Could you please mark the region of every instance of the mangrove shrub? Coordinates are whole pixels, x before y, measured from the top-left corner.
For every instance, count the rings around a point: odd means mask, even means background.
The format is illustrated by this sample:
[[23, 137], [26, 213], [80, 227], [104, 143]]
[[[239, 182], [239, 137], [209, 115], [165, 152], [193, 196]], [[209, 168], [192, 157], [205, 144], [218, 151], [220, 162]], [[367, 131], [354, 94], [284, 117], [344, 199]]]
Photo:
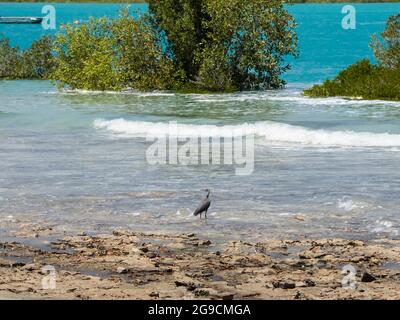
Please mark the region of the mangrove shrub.
[[46, 79], [54, 66], [53, 56], [52, 52], [53, 40], [50, 36], [45, 36], [35, 41], [31, 44], [31, 47], [24, 51], [20, 50], [18, 46], [12, 47], [10, 44], [8, 38], [4, 38], [0, 39], [0, 79]]
[[385, 31], [381, 34], [382, 38], [382, 42], [375, 36], [372, 37], [371, 46], [378, 64], [372, 64], [366, 59], [357, 62], [341, 72], [332, 80], [327, 80], [321, 85], [315, 85], [311, 88], [304, 91], [304, 94], [313, 97], [325, 97], [336, 96], [353, 97], [367, 99], [400, 100], [400, 14], [389, 17]]
[[371, 46], [373, 50], [375, 58], [376, 58], [379, 64], [385, 67], [395, 69], [400, 69], [400, 12], [399, 14], [389, 17], [384, 32], [381, 33], [381, 37], [384, 41], [380, 41], [376, 35], [374, 35], [371, 42]]
[[118, 90], [128, 88], [143, 90], [168, 89], [181, 90], [208, 90], [215, 91], [250, 90], [280, 88], [284, 83], [280, 76], [290, 67], [283, 59], [289, 55], [297, 55], [297, 38], [295, 32], [295, 21], [285, 8], [283, 0], [256, 0], [250, 1], [228, 0], [149, 0], [149, 12], [134, 19], [124, 10], [118, 19], [111, 21], [103, 19], [93, 19], [87, 24], [77, 26], [69, 25], [64, 32], [58, 34], [55, 42], [56, 60], [56, 69], [51, 76], [63, 87], [97, 90]]

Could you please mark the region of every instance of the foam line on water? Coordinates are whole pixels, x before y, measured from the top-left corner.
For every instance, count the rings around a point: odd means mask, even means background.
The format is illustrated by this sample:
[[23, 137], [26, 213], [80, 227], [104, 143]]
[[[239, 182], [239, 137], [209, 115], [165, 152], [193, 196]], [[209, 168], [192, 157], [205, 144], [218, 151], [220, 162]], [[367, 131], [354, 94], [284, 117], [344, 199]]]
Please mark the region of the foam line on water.
[[130, 95], [140, 97], [156, 97], [175, 96], [175, 93], [162, 91], [145, 92], [133, 90], [113, 91], [108, 90], [104, 91], [92, 90], [76, 89], [70, 90], [72, 89], [62, 89], [64, 90], [53, 92], [47, 92], [50, 93], [72, 95]]
[[286, 102], [296, 103], [301, 105], [322, 106], [342, 106], [363, 105], [374, 106], [379, 105], [396, 106], [400, 106], [400, 102], [396, 101], [378, 100], [367, 100], [336, 97], [322, 98], [313, 98], [302, 95], [300, 91], [286, 90], [282, 92], [271, 91], [271, 92], [266, 91], [253, 93], [254, 92], [225, 95], [201, 94], [189, 95], [195, 101], [203, 103], [234, 102], [257, 101]]
[[[236, 93], [224, 95], [218, 94], [179, 94], [172, 92], [165, 91], [143, 92], [135, 90], [111, 91], [105, 91], [85, 90], [79, 89], [69, 90], [65, 89], [61, 91], [62, 94], [73, 95], [129, 95], [142, 98], [180, 96], [186, 97], [200, 103], [214, 103], [260, 101], [283, 102], [294, 102], [301, 105], [322, 106], [337, 106], [366, 105], [373, 106], [377, 105], [400, 106], [400, 102], [396, 101], [378, 100], [367, 100], [336, 97], [320, 98], [312, 98], [302, 95], [301, 89], [295, 89], [291, 88], [283, 91], [266, 91], [254, 92]], [[58, 94], [61, 92], [57, 91], [47, 93]]]
[[156, 137], [170, 135], [175, 135], [182, 138], [199, 137], [219, 137], [240, 136], [248, 134], [253, 134], [260, 138], [266, 143], [284, 143], [321, 146], [366, 147], [393, 147], [400, 146], [400, 134], [342, 131], [315, 130], [299, 126], [295, 126], [283, 123], [266, 121], [253, 123], [246, 123], [235, 125], [216, 125], [178, 124], [176, 132], [172, 131], [169, 123], [137, 121], [131, 121], [122, 119], [107, 120], [99, 119], [94, 120], [94, 127], [108, 132], [126, 137]]

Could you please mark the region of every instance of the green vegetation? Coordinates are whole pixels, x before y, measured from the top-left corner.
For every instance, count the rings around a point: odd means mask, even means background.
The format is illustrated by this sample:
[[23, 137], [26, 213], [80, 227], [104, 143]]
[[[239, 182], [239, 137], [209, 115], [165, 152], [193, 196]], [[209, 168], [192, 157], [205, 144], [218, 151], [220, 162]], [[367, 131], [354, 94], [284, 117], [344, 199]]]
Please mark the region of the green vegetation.
[[341, 72], [332, 80], [327, 80], [321, 85], [315, 85], [311, 88], [304, 91], [305, 95], [313, 97], [321, 97], [340, 96], [367, 99], [400, 100], [400, 13], [389, 18], [386, 27], [385, 31], [381, 33], [382, 42], [374, 35], [370, 44], [378, 64], [374, 65], [367, 60], [362, 60], [352, 65], [345, 70]]
[[155, 25], [165, 32], [167, 39], [167, 51], [172, 52], [174, 64], [183, 71], [187, 80], [195, 87], [214, 91], [247, 90], [273, 88], [280, 88], [284, 82], [278, 77], [290, 67], [283, 62], [284, 55], [296, 55], [297, 38], [294, 32], [295, 25], [293, 17], [284, 9], [282, 1], [255, 0], [248, 2], [237, 0], [224, 1], [212, 0], [202, 1], [172, 0], [159, 1], [150, 0], [149, 10], [154, 14]]
[[110, 23], [104, 18], [94, 21], [92, 18], [87, 24], [83, 24], [78, 27], [74, 28], [70, 25], [67, 26], [65, 32], [56, 35], [55, 46], [56, 55], [54, 59], [56, 67], [50, 77], [56, 79], [63, 83], [67, 81], [72, 88], [90, 89], [95, 88], [101, 90], [111, 89], [119, 90], [118, 81], [118, 75], [116, 71], [114, 54], [112, 46], [112, 36], [109, 30]]
[[25, 51], [21, 51], [18, 47], [11, 47], [7, 38], [0, 39], [0, 79], [45, 79], [54, 67], [52, 49], [53, 41], [51, 37], [46, 36], [32, 43], [31, 47]]
[[147, 1], [143, 0], [45, 0], [13, 0], [15, 1], [7, 0], [0, 0], [0, 4], [2, 2], [8, 2], [25, 3], [23, 2], [30, 3], [45, 3], [43, 2], [50, 3], [100, 3], [144, 3]]
[[224, 91], [280, 88], [285, 83], [279, 78], [289, 67], [282, 59], [288, 55], [297, 55], [297, 41], [294, 18], [285, 10], [283, 0], [254, 0], [250, 2], [238, 0], [221, 1], [217, 0], [168, 0], [162, 1], [150, 0], [149, 5], [149, 13], [143, 14], [136, 19], [129, 16], [126, 9], [122, 13], [120, 18], [110, 21], [103, 19], [92, 19], [88, 24], [67, 26], [65, 32], [57, 34], [55, 44], [55, 69], [51, 76], [62, 87], [96, 90], [118, 90], [128, 88], [143, 90], [168, 89], [182, 91]]
[[400, 100], [400, 70], [396, 69], [385, 68], [381, 66], [373, 65], [367, 60], [361, 60], [338, 74], [335, 79], [326, 81], [321, 85], [314, 85], [311, 89], [305, 90], [305, 94], [312, 97], [324, 97], [339, 96], [356, 98], [369, 99], [396, 100]]
[[78, 25], [70, 24], [57, 34], [54, 41], [49, 37], [45, 37], [33, 43], [31, 47], [23, 53], [18, 47], [11, 47], [7, 39], [0, 40], [0, 79], [53, 79], [61, 88], [95, 90], [121, 90], [130, 88], [140, 90], [173, 90], [185, 92], [228, 91], [279, 88], [285, 83], [279, 77], [290, 67], [283, 62], [286, 55], [297, 55], [297, 39], [294, 20], [285, 9], [283, 0], [255, 0], [247, 3], [237, 0], [222, 2], [218, 0], [172, 0], [158, 1], [152, 0], [149, 4], [149, 13], [142, 14], [136, 19], [128, 15], [128, 8], [123, 9], [119, 18], [112, 20], [104, 18], [92, 19], [87, 23]]
[[375, 57], [380, 65], [387, 68], [394, 69], [400, 69], [400, 14], [398, 14], [393, 16], [389, 17], [385, 30], [381, 34], [383, 42], [379, 41], [379, 40], [375, 34], [373, 37], [370, 45], [374, 52]]
[[400, 1], [398, 0], [293, 0], [290, 2], [295, 3], [395, 3]]
[[101, 90], [119, 90], [127, 88], [133, 88], [141, 90], [166, 89], [171, 86], [174, 69], [172, 63], [163, 51], [159, 37], [147, 19], [142, 18], [137, 20], [129, 16], [125, 10], [118, 20], [109, 21], [105, 18], [91, 19], [88, 23], [77, 26], [67, 25], [65, 32], [57, 34], [54, 47], [56, 52], [54, 60], [56, 67], [50, 77], [59, 83], [61, 87], [68, 87], [74, 89]]

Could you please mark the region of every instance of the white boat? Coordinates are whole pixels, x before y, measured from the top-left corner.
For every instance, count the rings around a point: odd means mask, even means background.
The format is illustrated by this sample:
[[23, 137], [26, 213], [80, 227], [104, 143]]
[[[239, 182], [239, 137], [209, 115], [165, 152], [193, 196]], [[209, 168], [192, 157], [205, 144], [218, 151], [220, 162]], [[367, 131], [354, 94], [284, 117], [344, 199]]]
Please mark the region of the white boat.
[[0, 17], [0, 24], [38, 24], [42, 22], [43, 18], [41, 17]]

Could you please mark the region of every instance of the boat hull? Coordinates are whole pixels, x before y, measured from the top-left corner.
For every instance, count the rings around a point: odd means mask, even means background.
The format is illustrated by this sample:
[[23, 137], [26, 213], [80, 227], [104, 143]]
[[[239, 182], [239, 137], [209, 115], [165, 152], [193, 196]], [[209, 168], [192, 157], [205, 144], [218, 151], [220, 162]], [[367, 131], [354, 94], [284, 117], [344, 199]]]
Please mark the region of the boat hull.
[[41, 17], [0, 17], [0, 24], [38, 24], [42, 22], [43, 18]]

